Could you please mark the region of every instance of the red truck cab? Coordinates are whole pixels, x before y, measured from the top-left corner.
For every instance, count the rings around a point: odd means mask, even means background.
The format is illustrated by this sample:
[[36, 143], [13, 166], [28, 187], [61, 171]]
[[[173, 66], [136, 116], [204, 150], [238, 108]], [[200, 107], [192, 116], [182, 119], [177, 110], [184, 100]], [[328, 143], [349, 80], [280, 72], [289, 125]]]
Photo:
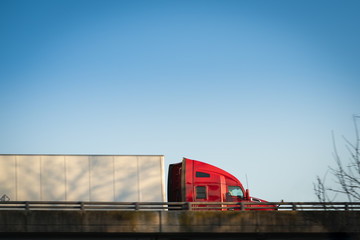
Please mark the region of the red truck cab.
[[170, 164], [168, 176], [168, 201], [171, 202], [244, 202], [252, 202], [248, 192], [244, 190], [244, 188], [239, 180], [231, 174], [215, 166], [202, 162], [185, 158], [184, 157], [182, 162], [174, 164]]
[[247, 200], [246, 193], [242, 185], [238, 179], [229, 173], [219, 168], [209, 164], [194, 160], [184, 158], [181, 163], [172, 164], [169, 166], [168, 183], [168, 201], [173, 202], [237, 202]]

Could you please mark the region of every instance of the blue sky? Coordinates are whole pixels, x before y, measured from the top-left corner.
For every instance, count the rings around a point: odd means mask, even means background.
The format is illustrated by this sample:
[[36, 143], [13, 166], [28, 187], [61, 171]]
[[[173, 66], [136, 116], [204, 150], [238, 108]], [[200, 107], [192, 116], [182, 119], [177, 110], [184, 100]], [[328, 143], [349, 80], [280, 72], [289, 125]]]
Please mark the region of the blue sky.
[[342, 135], [353, 138], [352, 114], [360, 114], [360, 18], [358, 1], [208, 1], [56, 1], [0, 1], [0, 153], [113, 154], [164, 154], [166, 166], [187, 157], [210, 163], [231, 172], [246, 185], [245, 175], [248, 176], [251, 195], [272, 201], [316, 201], [312, 185], [317, 175], [324, 175], [328, 165], [333, 165], [331, 131], [334, 131], [342, 154]]

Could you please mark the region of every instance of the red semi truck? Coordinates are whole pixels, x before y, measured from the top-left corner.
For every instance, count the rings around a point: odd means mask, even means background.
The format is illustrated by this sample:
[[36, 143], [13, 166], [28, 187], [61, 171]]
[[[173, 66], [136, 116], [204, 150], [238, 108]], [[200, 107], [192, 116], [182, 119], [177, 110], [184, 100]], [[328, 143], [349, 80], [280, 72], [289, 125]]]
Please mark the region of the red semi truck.
[[[202, 162], [185, 158], [184, 158], [182, 162], [174, 164], [170, 164], [168, 175], [168, 201], [171, 202], [228, 202], [267, 202], [257, 198], [250, 197], [248, 189], [245, 192], [244, 188], [239, 180], [231, 174], [215, 166]], [[263, 210], [274, 210], [277, 206], [269, 206], [270, 208], [260, 209]], [[253, 207], [264, 207], [264, 205], [253, 205]]]
[[[80, 201], [129, 202], [166, 202], [164, 155], [62, 155], [0, 154], [0, 197], [13, 201]], [[258, 206], [264, 210], [263, 200], [250, 197], [248, 190], [245, 191], [240, 181], [229, 173], [217, 167], [202, 162], [184, 158], [182, 162], [169, 165], [167, 202], [204, 202], [203, 209], [209, 209], [205, 203], [220, 203], [215, 207], [229, 207], [233, 209], [238, 209], [239, 205], [229, 205], [229, 202], [260, 202]], [[228, 204], [221, 203], [228, 202]]]

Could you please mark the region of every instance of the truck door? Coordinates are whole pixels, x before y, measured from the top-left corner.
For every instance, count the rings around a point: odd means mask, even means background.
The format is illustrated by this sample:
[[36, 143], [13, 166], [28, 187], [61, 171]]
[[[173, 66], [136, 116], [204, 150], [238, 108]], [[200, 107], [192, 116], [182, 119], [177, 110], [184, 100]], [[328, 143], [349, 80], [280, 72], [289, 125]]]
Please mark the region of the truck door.
[[[225, 195], [225, 202], [234, 202], [238, 203], [244, 201], [244, 193], [241, 187], [239, 186], [227, 186], [228, 190]], [[239, 209], [239, 205], [228, 205], [226, 206], [231, 208], [229, 210]]]
[[238, 186], [228, 186], [227, 198], [231, 201], [228, 202], [239, 202], [244, 200], [244, 193], [240, 187]]

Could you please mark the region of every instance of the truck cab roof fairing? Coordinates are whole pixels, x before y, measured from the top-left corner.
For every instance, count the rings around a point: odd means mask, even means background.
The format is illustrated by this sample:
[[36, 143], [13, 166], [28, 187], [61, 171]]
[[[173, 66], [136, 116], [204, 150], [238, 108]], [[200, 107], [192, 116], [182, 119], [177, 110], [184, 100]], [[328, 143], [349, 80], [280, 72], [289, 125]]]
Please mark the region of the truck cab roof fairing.
[[240, 181], [235, 177], [231, 174], [219, 168], [209, 164], [195, 160], [192, 160], [187, 158], [183, 158], [182, 165], [182, 172], [181, 176], [182, 186], [182, 201], [194, 201], [193, 191], [194, 185], [196, 181], [196, 174], [206, 174], [224, 176], [226, 185], [239, 186], [244, 192], [244, 189]]

